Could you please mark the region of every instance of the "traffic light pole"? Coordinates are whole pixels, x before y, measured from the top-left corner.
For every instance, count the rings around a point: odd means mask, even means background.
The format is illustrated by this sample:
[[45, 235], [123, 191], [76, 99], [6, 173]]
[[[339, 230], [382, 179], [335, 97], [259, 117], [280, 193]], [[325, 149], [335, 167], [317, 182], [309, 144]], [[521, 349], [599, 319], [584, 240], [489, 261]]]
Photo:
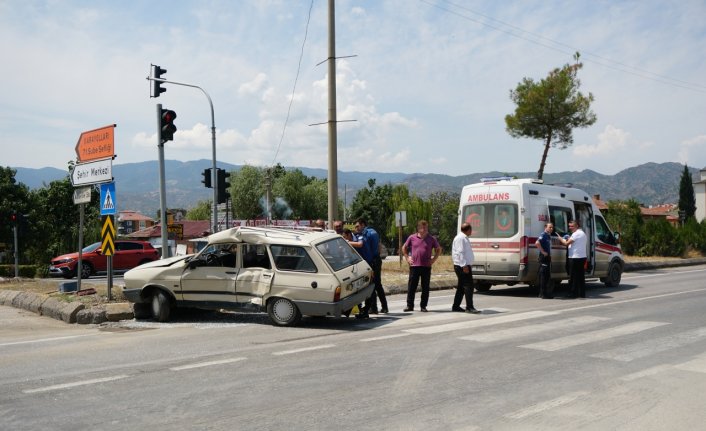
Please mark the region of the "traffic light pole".
[[[204, 89], [198, 86], [190, 84], [166, 80], [161, 78], [147, 77], [148, 80], [195, 88], [201, 90], [207, 98], [210, 106], [211, 115], [212, 149], [212, 179], [213, 195], [212, 218], [212, 233], [218, 232], [217, 214], [218, 202], [217, 204], [218, 192], [217, 176], [216, 155], [216, 133], [214, 109], [211, 97]], [[158, 108], [158, 112], [161, 120], [161, 108]], [[161, 136], [158, 135], [159, 142], [161, 142]]]
[[18, 228], [17, 224], [20, 221], [16, 220], [13, 228], [14, 240], [14, 252], [15, 278], [19, 278], [19, 262], [18, 241]]
[[162, 105], [157, 103], [157, 139], [158, 145], [159, 167], [160, 199], [160, 214], [161, 232], [162, 254], [162, 258], [165, 259], [169, 257], [168, 237], [166, 206], [165, 166], [164, 165], [164, 143], [162, 140], [161, 126], [162, 118]]

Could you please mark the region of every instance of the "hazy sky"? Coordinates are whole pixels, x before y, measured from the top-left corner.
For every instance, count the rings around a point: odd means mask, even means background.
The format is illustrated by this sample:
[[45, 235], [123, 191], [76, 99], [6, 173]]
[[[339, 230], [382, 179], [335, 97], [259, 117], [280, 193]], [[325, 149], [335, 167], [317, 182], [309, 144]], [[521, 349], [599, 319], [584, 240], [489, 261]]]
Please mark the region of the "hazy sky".
[[[706, 6], [703, 0], [553, 1], [336, 0], [336, 56], [356, 56], [337, 60], [337, 103], [339, 120], [356, 120], [338, 124], [338, 168], [345, 171], [418, 172], [457, 175], [488, 171], [537, 171], [543, 143], [510, 138], [503, 118], [515, 110], [508, 93], [525, 77], [543, 79], [551, 69], [572, 62], [573, 53], [579, 50], [585, 67], [579, 72], [583, 93], [592, 92], [598, 121], [592, 127], [575, 131], [573, 146], [566, 150], [550, 149], [545, 172], [591, 169], [608, 175], [645, 162], [682, 162], [698, 168], [706, 167]], [[209, 93], [214, 103], [218, 161], [237, 164], [327, 167], [327, 126], [309, 126], [327, 120], [327, 64], [328, 47], [327, 0], [309, 0], [161, 1], [70, 1], [0, 0], [0, 145], [2, 166], [66, 168], [81, 132], [116, 123], [116, 164], [157, 159], [155, 103], [177, 112], [175, 141], [165, 144], [165, 158], [180, 160], [211, 159], [211, 117], [206, 96], [196, 89], [171, 85], [158, 99], [150, 99], [147, 77], [151, 62], [167, 69], [166, 79], [199, 85]], [[302, 49], [301, 67], [292, 99]]]

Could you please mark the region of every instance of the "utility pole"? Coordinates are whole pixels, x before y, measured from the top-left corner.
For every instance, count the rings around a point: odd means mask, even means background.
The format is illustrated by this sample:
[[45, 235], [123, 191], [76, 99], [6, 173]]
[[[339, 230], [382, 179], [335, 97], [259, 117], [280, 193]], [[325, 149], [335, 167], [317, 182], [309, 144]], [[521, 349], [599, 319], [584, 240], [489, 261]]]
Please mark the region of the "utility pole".
[[335, 44], [335, 17], [334, 0], [328, 0], [329, 9], [328, 24], [329, 31], [328, 48], [328, 135], [329, 139], [328, 150], [328, 225], [333, 227], [333, 223], [337, 218], [337, 205], [338, 201], [337, 190], [337, 125], [336, 102], [336, 67]]

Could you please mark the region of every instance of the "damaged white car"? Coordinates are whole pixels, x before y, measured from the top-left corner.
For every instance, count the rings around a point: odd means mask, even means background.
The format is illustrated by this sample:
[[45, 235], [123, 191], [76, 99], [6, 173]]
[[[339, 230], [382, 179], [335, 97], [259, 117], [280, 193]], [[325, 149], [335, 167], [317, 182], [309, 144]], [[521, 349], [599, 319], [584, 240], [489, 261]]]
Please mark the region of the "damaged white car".
[[123, 295], [135, 305], [136, 315], [150, 313], [155, 320], [167, 322], [174, 307], [188, 307], [216, 309], [266, 311], [274, 325], [288, 326], [297, 324], [303, 315], [340, 317], [349, 314], [351, 309], [370, 295], [373, 289], [371, 268], [341, 236], [330, 232], [276, 228], [238, 227], [219, 232], [208, 237], [208, 245], [197, 254], [163, 259], [139, 266], [125, 273]]

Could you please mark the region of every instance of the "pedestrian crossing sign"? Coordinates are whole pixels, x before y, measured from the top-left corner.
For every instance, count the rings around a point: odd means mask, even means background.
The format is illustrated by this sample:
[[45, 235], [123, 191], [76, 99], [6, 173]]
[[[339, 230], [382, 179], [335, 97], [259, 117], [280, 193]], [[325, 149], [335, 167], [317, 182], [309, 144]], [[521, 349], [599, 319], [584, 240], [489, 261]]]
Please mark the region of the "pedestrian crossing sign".
[[116, 198], [115, 185], [114, 181], [109, 183], [104, 183], [100, 185], [100, 215], [116, 215]]

